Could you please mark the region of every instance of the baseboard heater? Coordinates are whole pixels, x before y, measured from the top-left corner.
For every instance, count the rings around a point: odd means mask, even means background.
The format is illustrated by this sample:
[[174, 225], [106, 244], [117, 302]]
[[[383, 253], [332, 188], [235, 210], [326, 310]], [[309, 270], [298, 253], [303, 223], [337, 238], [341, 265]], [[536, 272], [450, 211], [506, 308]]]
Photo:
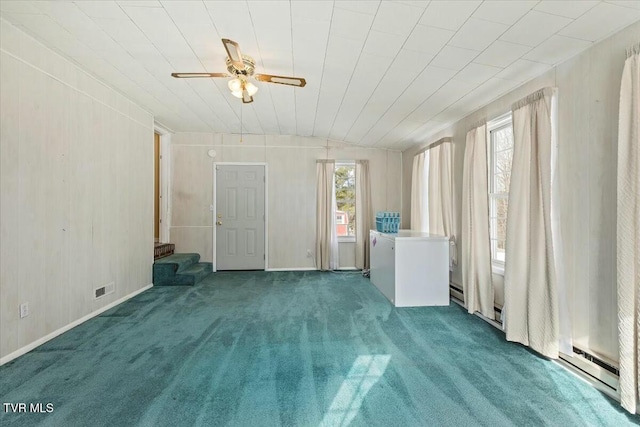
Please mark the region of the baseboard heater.
[[599, 366], [614, 375], [619, 377], [619, 370], [618, 368], [590, 353], [574, 346], [573, 349], [574, 355], [577, 355]]
[[[618, 387], [619, 369], [615, 366], [599, 357], [589, 352], [574, 346], [573, 349], [573, 355], [567, 355], [561, 354], [560, 358], [565, 362], [607, 387], [615, 393]], [[464, 295], [463, 290], [450, 282], [451, 296], [464, 306]], [[501, 307], [493, 306], [496, 314], [494, 322], [488, 321], [495, 326], [499, 327], [503, 324], [500, 319], [502, 311]]]
[[[464, 301], [463, 290], [454, 285], [455, 284], [450, 283], [450, 292], [452, 297], [460, 302], [463, 307], [464, 305]], [[501, 318], [502, 310], [499, 306], [494, 306], [495, 320], [498, 324], [502, 325]]]

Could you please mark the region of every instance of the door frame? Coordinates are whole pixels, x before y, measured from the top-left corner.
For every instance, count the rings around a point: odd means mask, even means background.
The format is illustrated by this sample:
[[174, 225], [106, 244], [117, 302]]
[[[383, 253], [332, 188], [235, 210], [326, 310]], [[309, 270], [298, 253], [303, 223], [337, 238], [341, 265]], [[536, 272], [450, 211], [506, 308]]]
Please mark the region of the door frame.
[[264, 263], [264, 270], [267, 271], [268, 261], [269, 261], [268, 248], [268, 225], [269, 221], [268, 198], [268, 164], [265, 162], [213, 162], [213, 196], [211, 208], [212, 216], [212, 256], [213, 272], [217, 271], [216, 235], [217, 231], [216, 222], [217, 211], [216, 194], [216, 185], [217, 187], [216, 176], [217, 166], [263, 166], [265, 175], [264, 200], [265, 205], [264, 242], [264, 252], [265, 256]]
[[170, 242], [170, 220], [169, 215], [171, 206], [171, 202], [169, 197], [170, 177], [170, 148], [172, 131], [158, 123], [154, 121], [154, 133], [160, 134], [160, 160], [159, 164], [160, 174], [160, 216], [159, 241], [165, 243]]

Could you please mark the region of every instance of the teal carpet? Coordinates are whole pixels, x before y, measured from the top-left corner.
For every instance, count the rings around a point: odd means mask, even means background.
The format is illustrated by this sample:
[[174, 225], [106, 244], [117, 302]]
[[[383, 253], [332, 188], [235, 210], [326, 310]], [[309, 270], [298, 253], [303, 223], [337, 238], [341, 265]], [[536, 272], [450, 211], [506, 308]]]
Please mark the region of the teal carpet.
[[66, 333], [0, 368], [0, 403], [53, 403], [53, 413], [7, 413], [0, 407], [0, 426], [50, 425], [55, 426], [439, 426], [622, 426], [638, 423], [640, 418], [629, 416], [614, 402], [552, 363], [538, 357], [521, 346], [506, 342], [501, 332], [457, 306], [395, 309], [367, 280], [354, 273], [286, 272], [215, 273], [194, 287], [156, 287]]

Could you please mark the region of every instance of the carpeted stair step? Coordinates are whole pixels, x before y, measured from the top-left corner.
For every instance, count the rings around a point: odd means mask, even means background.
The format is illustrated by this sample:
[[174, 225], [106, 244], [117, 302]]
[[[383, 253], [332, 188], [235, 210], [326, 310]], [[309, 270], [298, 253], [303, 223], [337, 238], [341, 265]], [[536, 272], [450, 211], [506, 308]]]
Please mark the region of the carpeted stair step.
[[193, 285], [212, 272], [212, 263], [199, 263], [200, 255], [195, 253], [183, 253], [181, 254], [175, 254], [156, 260], [153, 266], [153, 282], [155, 286], [180, 285]]
[[212, 263], [203, 262], [192, 265], [186, 269], [177, 274], [176, 273], [176, 278], [184, 279], [189, 285], [195, 285], [207, 276], [212, 273]]
[[200, 259], [200, 255], [196, 253], [174, 253], [174, 254], [160, 259], [155, 261], [155, 264], [170, 264], [175, 265], [176, 273], [178, 273], [188, 268], [192, 265], [198, 263]]

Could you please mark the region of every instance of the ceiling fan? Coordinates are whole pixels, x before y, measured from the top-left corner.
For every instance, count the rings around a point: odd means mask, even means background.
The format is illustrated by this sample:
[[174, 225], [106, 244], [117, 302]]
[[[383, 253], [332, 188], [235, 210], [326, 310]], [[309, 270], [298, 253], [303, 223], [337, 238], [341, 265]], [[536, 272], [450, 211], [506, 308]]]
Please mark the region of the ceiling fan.
[[232, 74], [222, 73], [172, 73], [171, 75], [176, 78], [214, 78], [235, 77], [228, 82], [228, 86], [234, 96], [242, 99], [243, 103], [249, 103], [253, 102], [253, 95], [257, 92], [258, 88], [247, 79], [252, 76], [258, 81], [299, 87], [303, 87], [307, 84], [305, 78], [270, 75], [268, 74], [254, 74], [255, 68], [255, 63], [254, 59], [246, 55], [242, 55], [238, 43], [229, 39], [223, 39], [222, 41], [228, 56], [226, 60], [227, 70]]

